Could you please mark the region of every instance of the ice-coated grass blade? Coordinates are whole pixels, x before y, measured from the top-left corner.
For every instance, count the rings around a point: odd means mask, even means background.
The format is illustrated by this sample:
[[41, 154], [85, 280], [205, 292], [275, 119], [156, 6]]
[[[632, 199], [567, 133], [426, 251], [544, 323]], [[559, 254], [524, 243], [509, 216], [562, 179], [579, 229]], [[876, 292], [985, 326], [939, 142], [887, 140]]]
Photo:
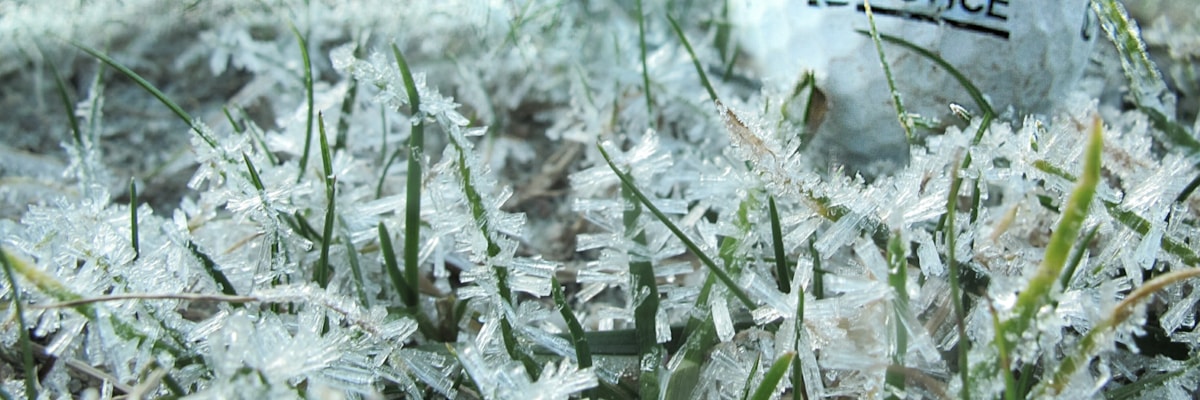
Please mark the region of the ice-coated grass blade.
[[[1084, 155], [1084, 165], [1081, 177], [1063, 210], [1062, 216], [1051, 236], [1044, 255], [1043, 261], [1026, 286], [1017, 297], [1012, 318], [1003, 322], [1001, 331], [997, 332], [996, 340], [1011, 350], [1016, 338], [1021, 338], [1032, 325], [1035, 311], [1051, 300], [1049, 297], [1059, 279], [1086, 216], [1100, 179], [1101, 152], [1103, 147], [1102, 122], [1098, 116], [1093, 119], [1093, 125]], [[999, 373], [1008, 376], [1012, 374], [1006, 370]]]
[[1069, 285], [1074, 276], [1078, 266], [1082, 260], [1083, 256], [1086, 251], [1088, 246], [1094, 239], [1098, 232], [1099, 226], [1093, 226], [1084, 236], [1083, 240], [1079, 241], [1078, 247], [1076, 248], [1066, 266], [1060, 280], [1060, 286], [1065, 290]]
[[598, 145], [597, 147], [612, 171], [616, 174], [624, 186], [661, 222], [693, 253], [698, 257], [701, 261], [727, 288], [747, 309], [755, 310], [755, 304], [750, 298], [724, 270], [719, 266], [706, 254], [662, 212], [633, 184], [632, 179], [628, 174], [623, 172], [612, 162], [611, 158], [603, 146]]
[[1104, 392], [1104, 396], [1108, 399], [1113, 400], [1138, 399], [1143, 398], [1142, 392], [1167, 384], [1170, 380], [1183, 375], [1194, 369], [1200, 367], [1200, 355], [1195, 355], [1177, 369], [1164, 373], [1147, 377], [1146, 376], [1140, 377], [1136, 382]]
[[904, 106], [899, 90], [897, 89], [890, 65], [886, 59], [882, 44], [882, 40], [876, 26], [873, 12], [869, 1], [864, 1], [863, 4], [868, 20], [870, 29], [869, 34], [872, 39], [890, 91], [898, 121], [904, 131], [907, 143], [913, 144], [915, 140], [914, 133], [914, 122]]
[[15, 318], [18, 323], [19, 334], [18, 341], [21, 353], [21, 363], [25, 384], [25, 394], [27, 399], [36, 399], [38, 391], [37, 375], [34, 361], [32, 344], [24, 317], [24, 306], [21, 299], [20, 292], [9, 257], [2, 247], [0, 249], [0, 263], [3, 267], [12, 295], [12, 303], [15, 310]]
[[[222, 271], [216, 268], [216, 264], [211, 257], [202, 251], [194, 241], [188, 240], [186, 246], [190, 253], [201, 263], [203, 268], [206, 272], [220, 287], [221, 292], [227, 295], [234, 296], [238, 295], [232, 284]], [[239, 307], [240, 304], [233, 303], [233, 307]]]
[[[878, 38], [884, 41], [901, 46], [912, 51], [933, 62], [950, 74], [968, 93], [971, 98], [985, 115], [996, 115], [994, 109], [986, 99], [981, 91], [968, 78], [952, 65], [936, 54], [924, 48], [899, 37], [885, 34], [878, 34]], [[858, 32], [867, 35], [873, 36], [871, 32], [859, 30]]]
[[[413, 125], [408, 144], [408, 166], [406, 188], [405, 238], [404, 247], [405, 277], [415, 290], [419, 272], [420, 220], [422, 180], [422, 164], [424, 141], [424, 119], [420, 105], [420, 100], [416, 85], [408, 64], [399, 48], [393, 43], [391, 47], [392, 51], [406, 88], [413, 117], [418, 119], [417, 123]], [[417, 302], [414, 296], [413, 303]], [[418, 293], [414, 290], [413, 294]]]
[[951, 168], [951, 186], [947, 197], [944, 230], [944, 241], [946, 245], [946, 260], [949, 279], [951, 301], [955, 314], [955, 322], [959, 340], [957, 345], [959, 376], [963, 387], [962, 396], [964, 400], [970, 400], [970, 388], [973, 388], [969, 371], [969, 348], [970, 343], [967, 339], [965, 328], [966, 314], [963, 303], [960, 280], [961, 273], [955, 255], [957, 231], [955, 227], [955, 222], [958, 194], [962, 184], [958, 168]]
[[815, 245], [817, 237], [815, 234], [810, 237], [808, 244], [809, 256], [811, 257], [813, 265], [813, 289], [814, 297], [819, 300], [824, 298], [824, 288], [823, 279], [824, 271], [821, 265], [821, 256]]
[[[662, 347], [657, 340], [657, 316], [660, 303], [656, 280], [652, 263], [630, 252], [629, 272], [633, 286], [630, 293], [634, 306], [634, 317], [637, 343], [639, 348], [639, 395], [643, 398], [659, 398], [659, 372], [664, 356]], [[638, 246], [645, 246], [647, 242], [644, 230], [639, 222], [643, 207], [627, 185], [621, 188], [622, 197], [631, 205], [623, 212], [623, 223], [626, 236], [633, 235], [632, 239]]]
[[130, 234], [131, 246], [134, 252], [134, 262], [140, 257], [140, 245], [138, 215], [137, 209], [138, 207], [138, 199], [135, 179], [131, 178], [129, 184], [129, 193], [130, 199], [129, 203], [130, 213]]
[[570, 340], [575, 350], [577, 358], [577, 363], [579, 368], [588, 368], [592, 366], [592, 357], [588, 339], [584, 330], [575, 315], [564, 295], [559, 282], [556, 278], [551, 277], [551, 281], [552, 295], [556, 306], [567, 325]]
[[642, 0], [636, 0], [636, 6], [639, 34], [639, 48], [642, 71], [643, 85], [646, 102], [648, 121], [653, 121], [653, 99], [651, 89], [649, 73], [647, 61], [647, 47], [645, 35], [645, 18]]
[[782, 379], [796, 354], [793, 352], [787, 352], [777, 359], [767, 371], [763, 377], [764, 378], [750, 398], [752, 400], [769, 400], [774, 392], [778, 384]]
[[329, 262], [329, 250], [333, 240], [333, 230], [336, 220], [336, 178], [333, 174], [332, 161], [323, 117], [320, 113], [318, 122], [320, 147], [324, 174], [325, 193], [327, 201], [319, 259], [314, 271], [314, 280], [323, 288], [327, 287], [332, 272]]
[[360, 304], [365, 307], [369, 307], [370, 305], [365, 289], [365, 284], [358, 257], [358, 250], [354, 246], [350, 233], [346, 227], [345, 220], [338, 218], [342, 228], [341, 235], [349, 263], [349, 265], [355, 285], [355, 288], [359, 298]]
[[82, 147], [84, 143], [82, 136], [82, 132], [79, 126], [78, 119], [75, 114], [75, 110], [74, 103], [71, 99], [69, 92], [53, 60], [48, 60], [48, 64], [54, 77], [56, 88], [68, 119], [69, 125], [71, 129], [72, 137], [76, 146]]
[[716, 283], [714, 275], [708, 274], [692, 308], [705, 311], [702, 318], [698, 318], [695, 313], [689, 320], [679, 336], [683, 343], [681, 348], [671, 357], [675, 358], [682, 357], [682, 361], [671, 371], [665, 392], [665, 399], [670, 400], [685, 400], [690, 399], [692, 389], [696, 387], [704, 362], [705, 355], [710, 353], [710, 348], [716, 344], [716, 335], [711, 313], [707, 311], [712, 289]]
[[740, 399], [745, 400], [749, 399], [751, 392], [751, 385], [753, 381], [757, 374], [761, 364], [761, 353], [756, 356], [756, 359], [751, 368], [748, 375], [746, 380], [743, 384], [743, 390]]
[[772, 243], [775, 259], [775, 263], [777, 287], [783, 293], [790, 293], [790, 288], [792, 275], [788, 267], [783, 240], [782, 229], [774, 196], [768, 196], [769, 214], [772, 236]]
[[195, 120], [176, 103], [170, 99], [152, 84], [133, 71], [104, 54], [79, 42], [71, 41], [70, 43], [75, 47], [85, 52], [117, 70], [132, 80], [155, 97], [173, 112], [181, 119], [203, 140], [212, 148], [218, 148], [216, 140], [208, 135], [207, 131], [200, 125], [199, 121]]
[[1061, 394], [1061, 390], [1068, 385], [1069, 381], [1079, 367], [1085, 367], [1089, 362], [1099, 351], [1100, 341], [1105, 340], [1107, 333], [1137, 314], [1136, 310], [1142, 302], [1147, 301], [1155, 293], [1170, 285], [1189, 279], [1200, 277], [1200, 268], [1188, 268], [1170, 272], [1156, 277], [1148, 281], [1140, 287], [1132, 292], [1128, 296], [1115, 306], [1107, 318], [1097, 323], [1077, 344], [1073, 352], [1068, 352], [1065, 357], [1048, 379], [1040, 382], [1034, 393], [1038, 399]]
[[1118, 51], [1122, 67], [1130, 86], [1130, 93], [1138, 109], [1147, 115], [1155, 128], [1163, 132], [1168, 140], [1178, 146], [1184, 147], [1188, 154], [1200, 151], [1200, 141], [1183, 126], [1177, 123], [1171, 113], [1175, 106], [1175, 98], [1146, 49], [1146, 45], [1141, 38], [1140, 30], [1135, 20], [1130, 17], [1121, 3], [1115, 0], [1093, 0], [1090, 5], [1099, 18], [1101, 27]]
[[393, 287], [397, 292], [404, 303], [409, 307], [415, 307], [418, 303], [415, 282], [410, 285], [399, 268], [393, 247], [390, 233], [384, 224], [381, 221], [377, 226], [377, 230], [380, 242], [380, 246], [388, 275], [392, 282]]
[[[797, 305], [796, 316], [794, 325], [795, 335], [795, 343], [794, 347], [796, 352], [805, 351], [802, 346], [804, 342], [802, 339], [805, 333], [804, 329], [804, 313], [805, 303], [803, 286], [800, 285], [795, 295], [797, 296]], [[801, 357], [796, 356], [793, 360], [791, 379], [795, 395], [792, 397], [804, 400], [808, 400], [807, 384], [803, 375], [803, 371]]]
[[301, 180], [307, 168], [308, 160], [310, 155], [314, 120], [314, 96], [312, 67], [306, 39], [293, 24], [289, 24], [291, 30], [298, 42], [302, 58], [304, 73], [303, 83], [306, 93], [306, 101], [307, 117], [305, 131], [304, 148], [299, 163], [299, 170], [297, 182]]
[[707, 91], [712, 101], [719, 103], [719, 99], [704, 70], [694, 52], [692, 47], [686, 37], [676, 20], [668, 14], [667, 17], [674, 31], [681, 41], [692, 60], [694, 66], [699, 75], [702, 84]]
[[[904, 367], [908, 344], [907, 328], [903, 319], [908, 310], [907, 273], [908, 266], [906, 257], [905, 244], [899, 231], [896, 231], [889, 241], [887, 249], [887, 261], [890, 270], [888, 280], [891, 287], [896, 296], [893, 302], [894, 311], [894, 333], [892, 351], [892, 365]], [[899, 392], [903, 392], [905, 388], [905, 376], [901, 373], [890, 370], [886, 374], [885, 381]]]

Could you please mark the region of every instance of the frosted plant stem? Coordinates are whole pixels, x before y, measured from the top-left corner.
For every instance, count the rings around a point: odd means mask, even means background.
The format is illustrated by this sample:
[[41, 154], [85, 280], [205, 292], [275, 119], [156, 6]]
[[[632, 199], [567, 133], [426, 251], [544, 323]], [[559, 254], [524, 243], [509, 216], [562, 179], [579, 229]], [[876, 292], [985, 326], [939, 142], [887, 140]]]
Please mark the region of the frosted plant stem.
[[327, 201], [319, 259], [314, 272], [314, 278], [323, 289], [328, 285], [332, 271], [330, 270], [329, 257], [329, 249], [334, 239], [333, 228], [336, 222], [336, 183], [337, 179], [333, 174], [333, 170], [329, 145], [325, 128], [323, 114], [321, 114], [318, 121], [321, 156], [324, 173], [325, 194]]
[[304, 37], [293, 24], [289, 24], [291, 29], [298, 42], [303, 62], [304, 74], [303, 82], [306, 92], [307, 117], [305, 131], [304, 148], [299, 163], [299, 172], [297, 178], [297, 183], [299, 183], [305, 173], [311, 149], [314, 114], [314, 96], [312, 68], [307, 43]]
[[[1084, 156], [1083, 172], [1063, 211], [1061, 219], [1052, 234], [1041, 265], [1030, 279], [1026, 287], [1018, 296], [1013, 312], [1013, 317], [1003, 323], [1001, 331], [997, 332], [997, 340], [1007, 348], [1011, 350], [1032, 326], [1034, 316], [1039, 309], [1050, 301], [1050, 296], [1068, 259], [1070, 251], [1078, 235], [1095, 193], [1100, 177], [1101, 154], [1103, 145], [1103, 128], [1101, 119], [1097, 115], [1093, 121], [1088, 144]], [[1010, 371], [999, 371], [1005, 375], [1011, 375]]]
[[418, 303], [418, 293], [415, 289], [418, 278], [418, 259], [420, 240], [420, 223], [422, 172], [421, 158], [423, 157], [424, 135], [424, 119], [420, 105], [419, 93], [407, 62], [399, 48], [393, 43], [391, 47], [406, 88], [413, 117], [417, 119], [417, 123], [413, 124], [408, 146], [408, 162], [405, 215], [404, 268], [405, 278], [414, 290], [410, 291], [411, 298], [406, 299], [407, 304], [414, 305]]
[[1101, 321], [1086, 334], [1076, 347], [1075, 351], [1068, 353], [1048, 380], [1042, 381], [1036, 389], [1034, 397], [1039, 398], [1061, 394], [1062, 389], [1066, 387], [1070, 379], [1079, 368], [1086, 365], [1098, 350], [1101, 340], [1105, 340], [1107, 334], [1121, 324], [1128, 320], [1137, 313], [1137, 308], [1152, 295], [1169, 285], [1193, 278], [1200, 277], [1200, 268], [1189, 268], [1183, 270], [1173, 271], [1159, 276], [1147, 282], [1132, 292], [1128, 296], [1115, 306], [1107, 318]]
[[217, 141], [207, 133], [207, 129], [203, 128], [198, 121], [194, 119], [178, 105], [153, 85], [138, 74], [104, 54], [79, 42], [71, 41], [70, 43], [74, 46], [112, 67], [128, 77], [159, 100], [181, 119], [202, 139], [213, 149], [218, 149]]
[[647, 47], [645, 35], [645, 17], [642, 0], [636, 0], [636, 8], [639, 32], [639, 43], [640, 57], [642, 69], [643, 86], [645, 94], [648, 121], [653, 121], [653, 99], [651, 89], [649, 73], [647, 61]]
[[886, 58], [882, 45], [882, 40], [877, 30], [872, 9], [869, 0], [864, 0], [863, 4], [869, 23], [871, 36], [884, 72], [893, 101], [898, 121], [904, 130], [907, 143], [913, 144], [915, 139], [913, 130], [913, 120], [904, 107], [901, 95], [898, 90], [888, 62]]
[[755, 304], [736, 282], [706, 254], [684, 233], [673, 223], [643, 194], [633, 184], [628, 174], [621, 172], [613, 162], [605, 149], [598, 145], [600, 151], [608, 164], [621, 181], [624, 186], [628, 187], [641, 203], [647, 207], [675, 236], [681, 240], [688, 249], [695, 253], [701, 261], [728, 289], [742, 304], [753, 311]]
[[946, 260], [949, 279], [951, 301], [955, 314], [956, 328], [958, 336], [958, 359], [959, 375], [962, 385], [962, 399], [970, 400], [971, 380], [969, 370], [969, 348], [970, 343], [967, 339], [965, 328], [966, 318], [961, 291], [960, 272], [955, 253], [957, 232], [955, 226], [958, 193], [961, 187], [961, 180], [958, 168], [951, 168], [951, 186], [947, 198], [947, 213], [945, 217], [944, 231], [947, 256]]
[[3, 266], [7, 281], [12, 292], [12, 301], [15, 311], [19, 329], [19, 344], [21, 348], [22, 362], [25, 385], [26, 399], [36, 399], [38, 383], [34, 365], [32, 344], [29, 334], [29, 329], [26, 324], [24, 316], [24, 306], [20, 294], [20, 289], [17, 284], [12, 265], [17, 261], [10, 258], [5, 250], [0, 247], [0, 262]]

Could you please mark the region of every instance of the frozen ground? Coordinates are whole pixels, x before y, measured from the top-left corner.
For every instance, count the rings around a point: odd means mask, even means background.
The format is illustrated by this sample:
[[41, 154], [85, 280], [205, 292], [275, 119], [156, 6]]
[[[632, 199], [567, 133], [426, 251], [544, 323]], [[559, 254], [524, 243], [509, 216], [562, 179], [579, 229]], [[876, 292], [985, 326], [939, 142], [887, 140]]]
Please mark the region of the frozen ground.
[[[245, 397], [616, 397], [727, 398], [763, 387], [766, 398], [996, 396], [1004, 390], [1033, 395], [1191, 396], [1197, 386], [1196, 282], [1173, 276], [1196, 268], [1200, 218], [1194, 187], [1200, 90], [1200, 10], [1189, 0], [1139, 1], [1129, 5], [1161, 77], [1127, 79], [1131, 55], [1100, 35], [1079, 82], [1034, 116], [1001, 110], [993, 122], [973, 103], [958, 104], [969, 117], [945, 116], [879, 162], [806, 116], [846, 103], [821, 103], [837, 71], [818, 71], [817, 88], [762, 78], [771, 60], [753, 57], [724, 3], [697, 1], [232, 1], [8, 1], [0, 9], [0, 244], [13, 278], [0, 284], [0, 395]], [[1093, 117], [1103, 121], [1104, 152], [1094, 200], [1066, 248], [1080, 259], [1037, 307], [1023, 308], [1021, 293], [1033, 293], [1078, 182], [1083, 181]], [[409, 224], [409, 146], [418, 121], [424, 123], [419, 224]], [[195, 119], [191, 126], [130, 79], [80, 49], [96, 48], [158, 88]], [[721, 103], [715, 105], [667, 16], [678, 21]], [[617, 178], [598, 145], [664, 215], [656, 218]], [[392, 50], [393, 43], [411, 67], [420, 101], [419, 119]], [[563, 308], [586, 330], [595, 362], [582, 355]], [[1121, 308], [1163, 276], [1168, 285], [1143, 307]], [[765, 386], [773, 361], [798, 359], [780, 383]], [[29, 332], [37, 387], [29, 392], [22, 333]], [[321, 113], [332, 157], [324, 163], [312, 110]], [[313, 71], [310, 103], [299, 36], [304, 38]], [[964, 290], [964, 313], [956, 317], [952, 283]], [[697, 243], [691, 249], [665, 226], [664, 218]], [[1079, 356], [1084, 367], [1061, 376], [1066, 359]], [[420, 225], [416, 248], [407, 248], [408, 227]], [[61, 77], [71, 110], [63, 106], [54, 71]], [[564, 301], [553, 301], [551, 277], [562, 286]], [[947, 196], [959, 209], [947, 229]], [[713, 277], [710, 262], [730, 277], [732, 285]], [[899, 70], [900, 84], [927, 78]], [[387, 246], [404, 273], [391, 274]], [[977, 378], [961, 378], [963, 355]], [[889, 56], [917, 57], [885, 43]], [[1147, 115], [1163, 109], [1167, 127]], [[1005, 369], [1022, 382], [1004, 382]], [[876, 105], [894, 112], [887, 97]], [[53, 305], [82, 298], [97, 302]]]

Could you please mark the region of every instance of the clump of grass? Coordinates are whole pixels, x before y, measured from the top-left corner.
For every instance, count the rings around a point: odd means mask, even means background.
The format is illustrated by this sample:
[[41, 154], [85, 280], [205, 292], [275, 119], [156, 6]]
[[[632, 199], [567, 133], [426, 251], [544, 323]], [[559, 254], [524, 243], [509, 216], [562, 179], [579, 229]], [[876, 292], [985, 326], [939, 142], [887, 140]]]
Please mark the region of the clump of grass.
[[[33, 207], [21, 224], [1, 223], [5, 313], [12, 316], [0, 331], [20, 348], [10, 362], [21, 377], [3, 377], [0, 395], [23, 389], [25, 397], [70, 396], [62, 367], [41, 380], [38, 354], [105, 382], [120, 396], [359, 396], [459, 398], [686, 398], [716, 396], [759, 399], [878, 395], [900, 398], [1087, 397], [1086, 387], [1103, 388], [1119, 399], [1195, 387], [1196, 358], [1138, 376], [1096, 374], [1095, 370], [1131, 371], [1150, 357], [1121, 353], [1143, 319], [1158, 318], [1165, 327], [1168, 312], [1143, 313], [1150, 297], [1163, 296], [1171, 315], [1193, 311], [1182, 291], [1164, 289], [1196, 277], [1199, 258], [1184, 239], [1196, 231], [1198, 218], [1185, 205], [1195, 182], [1145, 183], [1146, 170], [1187, 167], [1191, 133], [1155, 104], [1158, 78], [1132, 23], [1114, 0], [1093, 2], [1134, 83], [1136, 109], [1114, 119], [1148, 117], [1161, 136], [1118, 124], [1105, 132], [1100, 118], [1078, 113], [1023, 124], [998, 114], [971, 80], [933, 52], [876, 28], [870, 4], [864, 4], [872, 38], [911, 149], [912, 163], [869, 182], [808, 164], [811, 140], [829, 104], [814, 72], [806, 71], [784, 87], [746, 94], [729, 2], [710, 8], [638, 1], [624, 10], [535, 0], [483, 22], [415, 7], [396, 22], [396, 42], [372, 42], [364, 31], [335, 34], [325, 25], [262, 28], [245, 37], [299, 53], [304, 77], [269, 52], [232, 56], [262, 69], [248, 72], [296, 89], [276, 92], [275, 114], [292, 113], [306, 129], [262, 128], [244, 102], [218, 107], [230, 126], [211, 130], [133, 69], [80, 42], [71, 43], [153, 95], [193, 132], [198, 167], [189, 197], [166, 218], [143, 206], [155, 188], [142, 177], [106, 188], [100, 173], [76, 172], [83, 197]], [[967, 125], [917, 139], [895, 83], [912, 77], [894, 76], [883, 51], [922, 56], [952, 76], [974, 100], [980, 119], [961, 108]], [[102, 96], [75, 105], [64, 78], [50, 63], [74, 158], [100, 160]], [[517, 161], [527, 149], [553, 148], [559, 139], [598, 145], [536, 185], [524, 185]], [[575, 237], [578, 248], [554, 258], [539, 245]], [[1081, 317], [1068, 300], [1096, 297], [1104, 307]], [[601, 33], [567, 13], [614, 17]], [[316, 124], [321, 179], [306, 172]], [[578, 35], [604, 43], [593, 57], [578, 49]], [[337, 77], [314, 50], [333, 48], [348, 36], [354, 40], [329, 54]], [[628, 75], [633, 58], [619, 54], [636, 46], [642, 76]], [[95, 340], [106, 344], [102, 356], [75, 350]], [[128, 193], [128, 204], [117, 207], [108, 190]], [[539, 198], [554, 198], [551, 213], [532, 206]], [[646, 112], [628, 110], [638, 94], [645, 96]], [[1165, 330], [1177, 341], [1188, 328], [1175, 324]], [[1122, 265], [1126, 258], [1155, 267], [1144, 271]], [[92, 87], [112, 86], [101, 67]], [[675, 79], [674, 70], [696, 71], [695, 80]], [[668, 51], [686, 52], [688, 59], [651, 56]], [[1041, 343], [1053, 335], [1068, 338], [1058, 347]], [[401, 158], [407, 165], [404, 175], [388, 173]], [[475, 137], [486, 134], [491, 145], [479, 150]], [[496, 126], [472, 128], [487, 115]], [[724, 79], [709, 80], [706, 70], [720, 70]], [[388, 185], [404, 179], [403, 195]], [[553, 220], [579, 214], [581, 223]], [[536, 109], [523, 118], [514, 109]]]

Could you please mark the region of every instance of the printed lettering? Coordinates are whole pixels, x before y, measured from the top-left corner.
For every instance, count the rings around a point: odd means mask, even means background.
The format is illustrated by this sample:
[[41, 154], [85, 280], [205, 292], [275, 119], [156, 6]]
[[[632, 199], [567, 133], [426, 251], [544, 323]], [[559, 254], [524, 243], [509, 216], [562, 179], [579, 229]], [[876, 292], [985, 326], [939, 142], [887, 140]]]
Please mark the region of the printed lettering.
[[998, 8], [1002, 7], [1005, 9], [1002, 11], [1006, 11], [1009, 4], [1009, 0], [991, 0], [988, 6], [987, 16], [997, 18], [1004, 21], [1008, 21], [1008, 15], [1006, 12], [1002, 14], [1000, 9]]

